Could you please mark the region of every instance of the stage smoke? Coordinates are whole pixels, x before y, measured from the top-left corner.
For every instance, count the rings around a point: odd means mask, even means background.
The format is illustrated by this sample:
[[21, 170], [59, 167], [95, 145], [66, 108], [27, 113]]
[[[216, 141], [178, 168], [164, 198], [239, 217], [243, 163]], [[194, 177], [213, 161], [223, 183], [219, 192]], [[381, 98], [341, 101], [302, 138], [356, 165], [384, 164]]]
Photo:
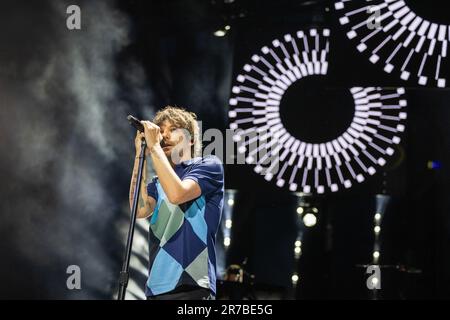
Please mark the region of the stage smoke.
[[[2, 139], [0, 146], [1, 204], [0, 229], [3, 245], [1, 249], [2, 257], [0, 297], [17, 298], [110, 298], [114, 291], [122, 257], [125, 234], [116, 226], [127, 227], [127, 196], [134, 144], [126, 117], [129, 111], [150, 113], [151, 94], [145, 93], [146, 81], [136, 62], [128, 62], [129, 69], [122, 81], [135, 88], [135, 92], [123, 92], [116, 77], [125, 71], [118, 68], [117, 55], [129, 44], [129, 23], [126, 16], [116, 9], [113, 1], [42, 1], [36, 2], [11, 1], [0, 4], [0, 113], [0, 135]], [[69, 265], [78, 265], [81, 269], [81, 290], [68, 290], [66, 286], [66, 270]], [[66, 27], [67, 7], [76, 3], [81, 9], [81, 30], [70, 30]], [[139, 111], [129, 105], [131, 100], [139, 106]]]

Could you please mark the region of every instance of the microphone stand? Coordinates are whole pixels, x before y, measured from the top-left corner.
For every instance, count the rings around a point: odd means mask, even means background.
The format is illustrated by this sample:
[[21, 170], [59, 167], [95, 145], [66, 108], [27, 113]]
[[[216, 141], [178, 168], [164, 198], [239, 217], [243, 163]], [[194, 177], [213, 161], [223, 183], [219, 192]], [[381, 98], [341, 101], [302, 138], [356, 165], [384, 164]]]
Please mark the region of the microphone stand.
[[137, 214], [138, 196], [139, 198], [142, 175], [142, 173], [145, 157], [146, 141], [142, 138], [141, 144], [141, 148], [139, 158], [138, 174], [137, 176], [131, 214], [131, 219], [128, 234], [127, 242], [126, 247], [125, 256], [119, 278], [119, 287], [118, 300], [125, 300], [126, 289], [128, 284], [129, 276], [129, 267], [131, 252]]

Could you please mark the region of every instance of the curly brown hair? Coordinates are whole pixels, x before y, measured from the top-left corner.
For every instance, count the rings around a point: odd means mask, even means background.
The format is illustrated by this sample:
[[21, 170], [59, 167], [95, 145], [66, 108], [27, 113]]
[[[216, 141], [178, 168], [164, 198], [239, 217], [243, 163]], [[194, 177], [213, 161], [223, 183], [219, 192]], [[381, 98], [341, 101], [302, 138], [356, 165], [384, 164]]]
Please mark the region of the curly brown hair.
[[170, 122], [172, 126], [174, 126], [178, 128], [185, 129], [189, 132], [192, 144], [191, 148], [191, 153], [192, 157], [196, 157], [201, 155], [202, 147], [200, 137], [199, 126], [197, 122], [197, 117], [195, 113], [187, 111], [186, 109], [179, 107], [175, 107], [169, 105], [158, 111], [153, 119], [153, 123], [159, 126], [163, 122], [166, 120]]

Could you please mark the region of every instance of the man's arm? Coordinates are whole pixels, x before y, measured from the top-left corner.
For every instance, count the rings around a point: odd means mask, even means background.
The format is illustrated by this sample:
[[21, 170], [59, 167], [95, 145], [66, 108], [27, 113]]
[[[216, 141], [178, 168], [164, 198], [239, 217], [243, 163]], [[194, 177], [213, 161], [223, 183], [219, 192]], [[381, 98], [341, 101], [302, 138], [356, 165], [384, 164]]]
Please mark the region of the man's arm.
[[[156, 201], [155, 199], [147, 194], [147, 188], [149, 172], [149, 168], [147, 164], [147, 160], [145, 160], [143, 170], [139, 196], [138, 199], [137, 214], [137, 218], [146, 218], [149, 216], [151, 216], [155, 207]], [[129, 197], [130, 209], [132, 209], [134, 195], [135, 193], [135, 187], [138, 173], [139, 159], [137, 156], [135, 159], [132, 177], [130, 187]]]
[[148, 146], [148, 150], [152, 160], [154, 168], [158, 176], [159, 181], [166, 194], [169, 201], [174, 204], [180, 204], [196, 198], [201, 195], [201, 189], [197, 182], [190, 179], [182, 180], [178, 177], [171, 165], [160, 145], [160, 142], [162, 138], [159, 126], [149, 121], [143, 121], [141, 122], [144, 126], [145, 134], [145, 138]]
[[178, 205], [199, 197], [201, 194], [201, 190], [199, 184], [191, 179], [181, 180], [175, 172], [161, 147], [158, 142], [151, 147], [150, 152], [154, 168], [158, 176], [159, 181], [167, 196], [169, 201], [174, 204]]

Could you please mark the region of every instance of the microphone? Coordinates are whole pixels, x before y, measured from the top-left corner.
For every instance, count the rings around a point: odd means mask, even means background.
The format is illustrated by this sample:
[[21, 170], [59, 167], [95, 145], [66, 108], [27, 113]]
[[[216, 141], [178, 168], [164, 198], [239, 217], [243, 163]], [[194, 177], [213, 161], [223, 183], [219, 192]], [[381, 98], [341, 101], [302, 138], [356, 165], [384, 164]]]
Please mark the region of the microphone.
[[128, 114], [127, 119], [130, 123], [130, 125], [134, 126], [137, 130], [143, 133], [144, 133], [144, 128], [141, 122], [136, 118], [131, 115], [129, 115]]
[[[131, 125], [137, 129], [139, 131], [143, 133], [144, 133], [144, 127], [140, 121], [136, 118], [131, 115], [129, 115], [128, 114], [127, 119]], [[162, 148], [163, 147], [166, 146], [164, 140], [164, 139], [161, 138], [160, 144]]]

